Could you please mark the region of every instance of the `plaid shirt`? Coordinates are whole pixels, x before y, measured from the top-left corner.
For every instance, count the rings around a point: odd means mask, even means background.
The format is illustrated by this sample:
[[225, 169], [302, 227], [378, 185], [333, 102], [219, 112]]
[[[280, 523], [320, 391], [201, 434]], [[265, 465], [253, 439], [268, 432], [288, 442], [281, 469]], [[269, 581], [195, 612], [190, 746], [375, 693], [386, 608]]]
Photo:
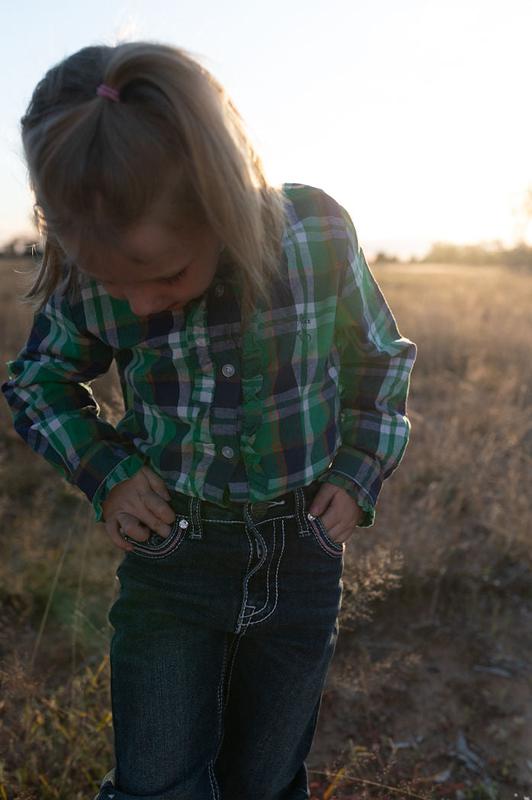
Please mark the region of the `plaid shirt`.
[[[134, 475], [146, 463], [174, 490], [223, 505], [271, 499], [317, 479], [344, 487], [364, 511], [359, 528], [374, 524], [376, 502], [383, 482], [400, 463], [411, 431], [405, 408], [417, 347], [402, 335], [359, 246], [353, 223], [345, 210], [322, 190], [300, 184], [284, 184], [288, 218], [284, 236], [281, 280], [272, 284], [270, 305], [257, 304], [249, 330], [241, 332], [239, 283], [230, 263], [221, 264], [208, 291], [179, 311], [166, 311], [144, 317], [134, 316], [126, 300], [113, 299], [96, 280], [80, 276], [80, 301], [68, 301], [62, 286], [55, 290], [42, 310], [35, 314], [29, 338], [17, 357], [8, 363], [8, 379], [1, 388], [13, 412], [15, 428], [25, 441], [92, 501], [97, 521], [102, 518], [101, 503], [114, 485]], [[108, 370], [116, 359], [126, 413], [114, 427], [102, 418], [90, 387], [91, 380]]]

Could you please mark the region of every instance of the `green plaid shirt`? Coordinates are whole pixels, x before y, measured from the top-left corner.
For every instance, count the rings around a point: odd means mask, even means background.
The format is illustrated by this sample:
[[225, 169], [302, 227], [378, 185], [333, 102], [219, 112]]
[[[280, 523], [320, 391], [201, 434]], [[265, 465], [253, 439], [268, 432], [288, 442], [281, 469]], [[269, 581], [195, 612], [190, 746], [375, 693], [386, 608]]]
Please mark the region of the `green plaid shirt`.
[[[114, 485], [134, 475], [146, 463], [163, 478], [170, 489], [223, 505], [271, 499], [317, 479], [344, 487], [364, 510], [360, 528], [374, 524], [376, 502], [383, 482], [400, 463], [411, 431], [405, 409], [411, 372], [416, 356], [416, 345], [402, 335], [359, 246], [353, 223], [345, 210], [322, 190], [300, 184], [284, 184], [288, 219], [284, 235], [281, 279], [271, 286], [271, 303], [257, 305], [249, 330], [241, 332], [239, 283], [230, 263], [221, 264], [208, 291], [179, 311], [166, 311], [144, 317], [135, 317], [126, 301], [112, 298], [96, 280], [80, 276], [80, 301], [69, 301], [61, 285], [35, 317], [27, 342], [16, 358], [8, 363], [8, 379], [1, 388], [13, 412], [15, 428], [24, 440], [84, 492], [93, 505], [97, 520], [102, 519], [102, 501]], [[90, 387], [91, 380], [109, 369], [114, 358], [120, 378], [125, 414], [115, 427], [103, 419]]]

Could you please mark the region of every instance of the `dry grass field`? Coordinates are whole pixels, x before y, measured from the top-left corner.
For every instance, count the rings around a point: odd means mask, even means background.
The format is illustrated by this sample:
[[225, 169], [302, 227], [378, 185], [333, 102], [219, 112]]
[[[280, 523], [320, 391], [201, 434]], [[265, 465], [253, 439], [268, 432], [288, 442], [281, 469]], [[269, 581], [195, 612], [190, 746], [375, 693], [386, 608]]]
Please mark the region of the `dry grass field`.
[[[359, 530], [347, 546], [340, 636], [323, 699], [316, 738], [309, 759], [314, 799], [327, 800], [383, 798], [441, 798], [463, 800], [527, 797], [532, 794], [532, 513], [530, 488], [532, 384], [530, 325], [532, 275], [499, 268], [416, 265], [375, 266], [373, 270], [395, 314], [401, 332], [419, 345], [408, 407], [413, 433], [401, 466], [383, 486], [374, 527]], [[113, 765], [107, 648], [112, 631], [105, 617], [117, 590], [114, 573], [121, 556], [92, 518], [87, 500], [23, 443], [12, 430], [9, 408], [2, 402], [0, 444], [0, 800], [86, 800], [93, 797], [101, 777]], [[23, 287], [10, 262], [0, 263], [2, 368], [24, 342], [31, 312], [15, 300]], [[105, 415], [112, 420], [121, 414], [113, 375], [92, 384]]]

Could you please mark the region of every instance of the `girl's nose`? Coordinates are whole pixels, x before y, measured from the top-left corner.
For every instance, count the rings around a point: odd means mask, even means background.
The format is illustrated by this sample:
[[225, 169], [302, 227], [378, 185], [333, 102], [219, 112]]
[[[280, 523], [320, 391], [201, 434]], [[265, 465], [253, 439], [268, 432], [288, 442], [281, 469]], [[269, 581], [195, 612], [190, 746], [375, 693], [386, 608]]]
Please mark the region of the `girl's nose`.
[[133, 313], [139, 316], [144, 316], [162, 311], [168, 304], [168, 299], [162, 299], [159, 295], [151, 294], [149, 290], [127, 291], [124, 293], [127, 300]]

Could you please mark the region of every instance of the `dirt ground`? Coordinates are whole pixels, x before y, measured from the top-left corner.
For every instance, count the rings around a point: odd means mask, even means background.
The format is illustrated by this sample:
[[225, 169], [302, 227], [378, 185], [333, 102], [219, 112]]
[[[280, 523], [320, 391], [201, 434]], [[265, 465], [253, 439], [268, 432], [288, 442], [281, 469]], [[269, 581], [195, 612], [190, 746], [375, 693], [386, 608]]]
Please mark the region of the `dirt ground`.
[[[351, 630], [341, 630], [322, 703], [315, 741], [308, 762], [321, 792], [332, 783], [332, 776], [340, 769], [357, 780], [342, 779], [330, 798], [365, 797], [382, 797], [421, 796], [448, 798], [526, 798], [532, 791], [532, 592], [526, 601], [521, 594], [508, 593], [501, 579], [498, 587], [488, 587], [483, 597], [456, 596], [453, 602], [442, 599], [433, 614], [429, 603], [407, 601], [397, 592], [377, 608], [374, 619]], [[389, 785], [388, 790], [366, 783], [369, 773], [376, 784]], [[331, 766], [328, 777], [318, 774], [325, 763]], [[468, 600], [476, 610], [475, 617], [468, 615]], [[440, 588], [447, 596], [453, 587]]]

